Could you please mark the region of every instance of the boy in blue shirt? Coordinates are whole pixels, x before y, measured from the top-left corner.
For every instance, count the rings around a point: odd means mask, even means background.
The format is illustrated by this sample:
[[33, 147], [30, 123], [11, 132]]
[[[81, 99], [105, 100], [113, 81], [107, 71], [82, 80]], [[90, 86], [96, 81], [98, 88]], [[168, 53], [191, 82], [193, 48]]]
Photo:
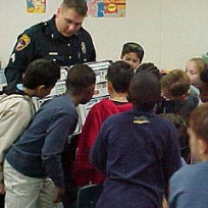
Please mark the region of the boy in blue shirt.
[[207, 172], [208, 166], [208, 103], [199, 106], [191, 113], [189, 121], [188, 129], [188, 133], [190, 138], [190, 143], [189, 141], [192, 157], [193, 159], [199, 163], [192, 165], [188, 165], [182, 168], [171, 177], [170, 184], [169, 207], [172, 208], [185, 208], [183, 207], [192, 208], [207, 208], [208, 200], [207, 194], [208, 190], [208, 176]]
[[53, 206], [51, 196], [52, 191], [51, 187], [45, 187], [46, 191], [48, 188], [48, 197], [44, 195], [45, 199], [41, 199], [40, 194], [41, 188], [49, 176], [55, 185], [54, 191], [53, 202], [55, 203], [59, 202], [65, 190], [64, 173], [61, 160], [62, 158], [62, 154], [67, 147], [68, 143], [68, 138], [75, 130], [78, 118], [76, 107], [79, 104], [84, 104], [90, 100], [94, 92], [95, 78], [95, 74], [89, 66], [78, 64], [80, 65], [75, 65], [69, 70], [66, 82], [66, 94], [54, 98], [41, 106], [27, 130], [22, 134], [18, 140], [7, 153], [4, 167], [6, 194], [5, 201], [7, 208], [23, 208], [34, 208], [39, 206], [42, 201], [46, 200], [48, 204], [47, 208]]

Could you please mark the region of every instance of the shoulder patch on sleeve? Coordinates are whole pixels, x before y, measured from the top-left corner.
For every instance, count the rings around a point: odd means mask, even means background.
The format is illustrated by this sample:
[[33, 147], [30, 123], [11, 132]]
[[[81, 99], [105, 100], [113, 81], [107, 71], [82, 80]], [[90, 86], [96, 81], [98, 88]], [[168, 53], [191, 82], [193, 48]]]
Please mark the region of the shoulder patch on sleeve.
[[23, 34], [19, 39], [17, 45], [15, 49], [16, 51], [20, 51], [24, 49], [25, 48], [30, 44], [31, 40], [29, 36], [25, 34]]

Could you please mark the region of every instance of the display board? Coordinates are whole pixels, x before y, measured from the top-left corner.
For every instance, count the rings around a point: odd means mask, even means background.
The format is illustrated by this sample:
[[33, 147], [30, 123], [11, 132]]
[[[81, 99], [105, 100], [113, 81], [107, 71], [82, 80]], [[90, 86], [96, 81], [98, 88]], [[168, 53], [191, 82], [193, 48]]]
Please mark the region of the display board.
[[[92, 107], [95, 104], [99, 102], [103, 99], [109, 96], [108, 94], [107, 85], [107, 81], [106, 77], [107, 73], [107, 70], [111, 62], [112, 61], [106, 60], [108, 61], [104, 61], [85, 63], [93, 69], [96, 75], [96, 80], [95, 89], [93, 97], [87, 104], [83, 105], [80, 104], [77, 108], [77, 111], [79, 115], [79, 121], [76, 130], [74, 134], [78, 134], [81, 132], [82, 126], [83, 126], [87, 115], [89, 111]], [[61, 76], [60, 80], [56, 83], [55, 87], [52, 89], [50, 94], [46, 97], [42, 99], [37, 98], [33, 98], [33, 101], [36, 107], [37, 111], [41, 105], [45, 102], [51, 99], [55, 96], [57, 96], [65, 93], [66, 89], [65, 83], [67, 76], [67, 74], [70, 69], [70, 67], [64, 66], [65, 67], [61, 67]]]

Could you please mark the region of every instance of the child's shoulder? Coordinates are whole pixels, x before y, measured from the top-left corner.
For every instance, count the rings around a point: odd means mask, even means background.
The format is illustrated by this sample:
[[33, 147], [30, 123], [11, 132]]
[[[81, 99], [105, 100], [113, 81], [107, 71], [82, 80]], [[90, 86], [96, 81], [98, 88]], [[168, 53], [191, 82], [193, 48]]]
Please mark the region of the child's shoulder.
[[190, 94], [199, 96], [200, 93], [199, 88], [198, 90], [195, 86], [191, 85], [190, 88]]

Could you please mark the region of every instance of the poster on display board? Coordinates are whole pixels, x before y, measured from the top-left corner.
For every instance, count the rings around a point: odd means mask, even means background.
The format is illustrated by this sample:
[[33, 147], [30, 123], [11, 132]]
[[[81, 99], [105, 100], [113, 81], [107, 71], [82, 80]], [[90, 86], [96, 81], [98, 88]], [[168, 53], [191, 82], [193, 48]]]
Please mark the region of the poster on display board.
[[87, 2], [88, 8], [88, 17], [125, 17], [126, 4], [126, 0], [84, 0]]
[[46, 0], [26, 0], [27, 8], [27, 13], [46, 13]]

